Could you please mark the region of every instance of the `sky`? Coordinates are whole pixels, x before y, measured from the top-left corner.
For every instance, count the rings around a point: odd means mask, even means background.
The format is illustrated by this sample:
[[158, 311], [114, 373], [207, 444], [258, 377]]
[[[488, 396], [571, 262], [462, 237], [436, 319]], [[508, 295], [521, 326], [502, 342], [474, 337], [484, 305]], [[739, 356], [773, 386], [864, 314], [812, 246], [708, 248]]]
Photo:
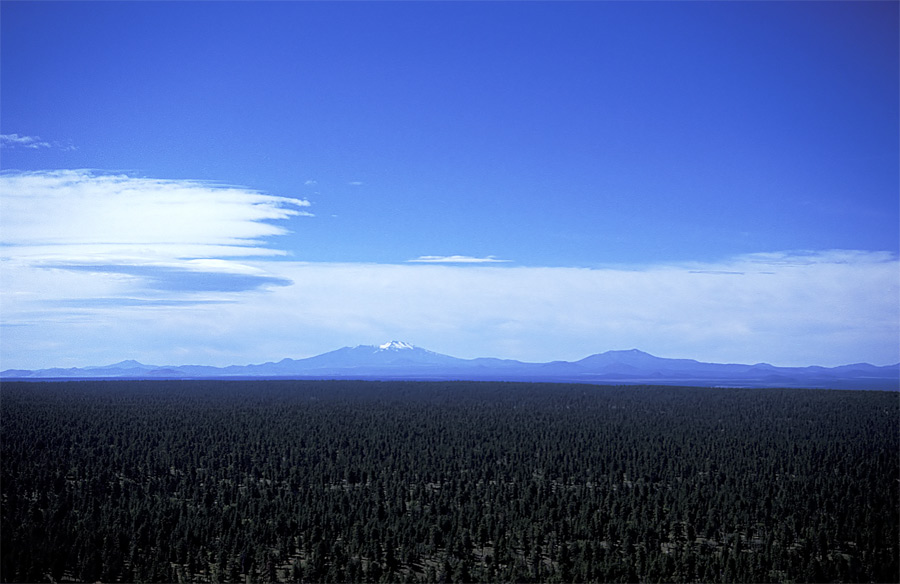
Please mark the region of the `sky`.
[[533, 361], [574, 360], [606, 350], [637, 348], [663, 357], [783, 365], [893, 364], [900, 360], [900, 3], [880, 2], [4, 2], [0, 14], [0, 369], [102, 365], [132, 358], [150, 364], [245, 364], [311, 356], [342, 347], [398, 340], [462, 358], [489, 356]]

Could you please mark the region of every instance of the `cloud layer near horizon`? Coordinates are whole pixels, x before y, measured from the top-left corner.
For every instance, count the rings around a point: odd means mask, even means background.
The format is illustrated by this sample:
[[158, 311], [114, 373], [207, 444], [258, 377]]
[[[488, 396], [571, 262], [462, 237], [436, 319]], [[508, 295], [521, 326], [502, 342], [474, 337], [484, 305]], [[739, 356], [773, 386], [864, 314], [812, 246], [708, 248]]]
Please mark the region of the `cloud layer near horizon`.
[[893, 253], [844, 250], [752, 254], [712, 263], [594, 268], [518, 267], [487, 262], [443, 264], [454, 257], [425, 256], [426, 261], [393, 264], [313, 263], [268, 259], [282, 252], [265, 246], [266, 238], [284, 232], [270, 221], [306, 213], [307, 201], [190, 181], [165, 181], [77, 171], [0, 175], [0, 209], [2, 300], [0, 369], [95, 365], [131, 358], [154, 364], [240, 364], [309, 356], [347, 345], [375, 344], [394, 338], [458, 357], [492, 356], [534, 361], [571, 360], [609, 349], [639, 348], [661, 356], [737, 362], [767, 361], [777, 365], [835, 365], [863, 361], [882, 364], [897, 362], [900, 331], [900, 264]]
[[413, 259], [407, 260], [408, 263], [432, 263], [463, 264], [467, 263], [471, 264], [476, 263], [505, 263], [511, 260], [497, 259], [493, 256], [481, 257], [483, 258], [459, 255], [441, 256], [428, 255], [430, 256], [423, 256]]
[[[261, 321], [274, 323], [283, 315], [283, 338], [288, 339], [293, 329], [317, 339], [330, 338], [332, 347], [395, 338], [460, 357], [493, 356], [538, 361], [579, 358], [608, 349], [639, 348], [659, 355], [719, 361], [766, 361], [781, 365], [838, 364], [870, 360], [885, 364], [898, 361], [898, 325], [900, 321], [898, 261], [889, 254], [834, 251], [821, 253], [790, 253], [750, 255], [713, 264], [644, 266], [639, 268], [481, 267], [418, 265], [286, 264], [281, 273], [296, 283], [292, 286], [270, 290], [264, 312], [256, 314]], [[318, 352], [298, 337], [294, 356]]]
[[17, 275], [5, 297], [25, 296], [4, 305], [3, 368], [106, 364], [129, 357], [156, 364], [240, 364], [309, 356], [347, 345], [374, 344], [393, 337], [458, 357], [492, 356], [535, 361], [576, 359], [609, 349], [639, 348], [661, 356], [728, 362], [768, 362], [778, 365], [835, 365], [863, 361], [886, 364], [897, 361], [898, 315], [898, 262], [882, 254], [838, 253], [744, 257], [713, 265], [602, 269], [363, 264], [328, 264], [254, 261], [250, 267], [283, 280], [283, 286], [257, 287], [223, 286], [198, 292], [147, 285], [142, 289], [123, 287], [119, 274], [37, 268]]

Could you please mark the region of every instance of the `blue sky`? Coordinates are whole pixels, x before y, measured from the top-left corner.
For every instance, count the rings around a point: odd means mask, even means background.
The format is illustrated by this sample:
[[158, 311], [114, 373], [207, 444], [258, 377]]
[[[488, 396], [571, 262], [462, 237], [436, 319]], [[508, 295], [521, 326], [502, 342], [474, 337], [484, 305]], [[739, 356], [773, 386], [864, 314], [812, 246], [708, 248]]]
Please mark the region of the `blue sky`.
[[394, 337], [459, 357], [494, 356], [534, 360], [575, 359], [603, 350], [636, 347], [663, 356], [790, 365], [900, 361], [900, 223], [897, 2], [705, 3], [548, 2], [242, 3], [238, 2], [34, 3], [4, 1], [0, 9], [0, 88], [2, 272], [0, 368], [100, 364], [129, 358], [158, 363], [245, 363], [308, 356], [346, 345], [376, 344]]

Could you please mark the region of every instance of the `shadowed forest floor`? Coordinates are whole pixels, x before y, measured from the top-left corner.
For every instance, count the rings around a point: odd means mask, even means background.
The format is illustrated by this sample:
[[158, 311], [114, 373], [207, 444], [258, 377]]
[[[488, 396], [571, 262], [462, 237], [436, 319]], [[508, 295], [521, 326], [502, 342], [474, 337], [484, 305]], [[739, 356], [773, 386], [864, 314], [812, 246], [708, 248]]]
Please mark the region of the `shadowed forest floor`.
[[895, 392], [628, 387], [486, 382], [244, 381], [86, 381], [50, 383], [4, 383], [0, 392], [0, 503], [0, 577], [4, 581], [101, 581], [556, 582], [613, 581], [682, 582], [899, 581], [900, 403]]

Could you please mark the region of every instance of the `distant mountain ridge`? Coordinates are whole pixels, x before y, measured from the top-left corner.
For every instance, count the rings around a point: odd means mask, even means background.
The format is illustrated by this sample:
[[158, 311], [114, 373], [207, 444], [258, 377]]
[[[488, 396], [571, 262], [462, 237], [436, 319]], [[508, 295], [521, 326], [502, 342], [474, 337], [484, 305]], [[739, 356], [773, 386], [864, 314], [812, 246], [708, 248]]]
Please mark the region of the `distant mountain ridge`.
[[533, 363], [493, 358], [462, 359], [438, 353], [400, 341], [391, 341], [381, 345], [362, 345], [346, 347], [304, 359], [285, 358], [278, 362], [220, 367], [194, 365], [166, 366], [147, 365], [131, 359], [110, 365], [79, 368], [55, 368], [36, 370], [7, 370], [0, 373], [0, 378], [7, 380], [136, 378], [145, 379], [218, 378], [349, 378], [573, 382], [599, 384], [649, 384], [748, 387], [814, 387], [844, 389], [900, 390], [900, 364], [881, 366], [862, 363], [831, 367], [777, 367], [763, 362], [751, 365], [708, 363], [687, 359], [672, 359], [657, 357], [636, 349], [610, 351], [591, 355], [580, 360]]

